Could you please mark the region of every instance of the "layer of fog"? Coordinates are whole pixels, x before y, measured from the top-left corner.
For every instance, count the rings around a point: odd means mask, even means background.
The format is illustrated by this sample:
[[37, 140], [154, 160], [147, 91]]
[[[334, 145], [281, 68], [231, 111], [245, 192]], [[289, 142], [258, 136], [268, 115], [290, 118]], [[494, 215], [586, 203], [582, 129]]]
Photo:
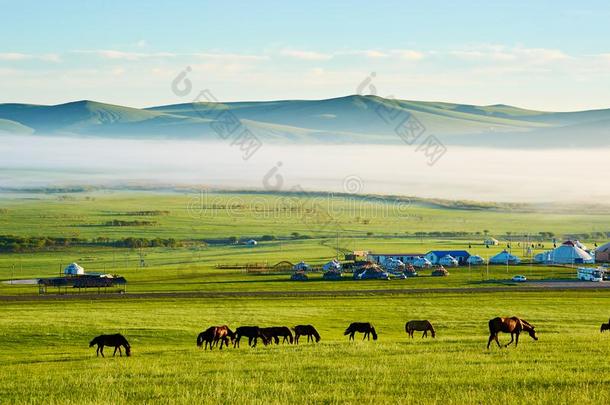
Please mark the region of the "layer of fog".
[[265, 144], [248, 159], [244, 159], [245, 152], [238, 145], [182, 141], [150, 141], [3, 136], [0, 141], [0, 187], [41, 187], [76, 185], [159, 184], [200, 185], [223, 188], [267, 189], [372, 193], [486, 201], [543, 202], [567, 201], [607, 202], [610, 192], [604, 180], [610, 172], [607, 161], [610, 149], [584, 150], [510, 150], [471, 148], [451, 146], [434, 165], [429, 165], [430, 157], [414, 146], [403, 145], [399, 146], [281, 146]]

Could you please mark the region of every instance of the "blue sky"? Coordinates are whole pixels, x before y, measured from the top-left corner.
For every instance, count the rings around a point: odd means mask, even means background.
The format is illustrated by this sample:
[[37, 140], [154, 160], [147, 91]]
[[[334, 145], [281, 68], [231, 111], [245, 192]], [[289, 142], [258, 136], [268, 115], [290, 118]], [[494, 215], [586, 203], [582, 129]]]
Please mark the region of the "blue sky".
[[481, 104], [503, 103], [548, 110], [567, 110], [610, 107], [610, 5], [601, 1], [529, 1], [377, 2], [309, 2], [300, 5], [295, 2], [234, 2], [230, 3], [185, 1], [175, 3], [99, 1], [80, 2], [60, 1], [55, 3], [0, 1], [2, 20], [0, 27], [0, 102], [58, 103], [80, 99], [91, 99], [137, 107], [189, 101], [172, 93], [171, 82], [186, 66], [192, 67], [189, 76], [195, 88], [210, 89], [219, 100], [258, 100], [335, 97], [355, 93], [360, 83], [374, 71], [373, 83], [378, 94], [406, 99], [435, 100]]

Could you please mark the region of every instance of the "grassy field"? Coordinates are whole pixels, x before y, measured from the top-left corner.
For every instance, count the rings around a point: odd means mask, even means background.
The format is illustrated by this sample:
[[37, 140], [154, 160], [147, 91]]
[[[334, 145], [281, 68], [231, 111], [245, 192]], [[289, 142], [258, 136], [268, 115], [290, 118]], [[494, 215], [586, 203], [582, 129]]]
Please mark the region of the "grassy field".
[[[483, 233], [486, 229], [493, 235], [551, 232], [559, 236], [568, 233], [610, 232], [610, 210], [607, 206], [585, 212], [581, 209], [539, 210], [529, 206], [518, 210], [507, 208], [469, 209], [457, 209], [414, 200], [388, 201], [334, 197], [327, 195], [301, 197], [267, 194], [220, 194], [189, 192], [171, 193], [97, 191], [88, 193], [57, 194], [25, 194], [0, 196], [0, 228], [3, 234], [76, 237], [85, 238], [110, 237], [171, 237], [179, 239], [208, 239], [234, 237], [259, 237], [266, 234], [287, 238], [294, 232], [315, 237], [333, 235], [338, 231], [345, 236], [364, 236], [368, 234], [388, 236], [412, 236], [418, 231], [430, 232], [434, 231]], [[154, 223], [150, 226], [113, 227], [103, 225], [114, 219], [125, 220], [148, 220]], [[146, 217], [131, 215], [140, 211], [168, 211], [162, 215]]]
[[[599, 334], [600, 323], [609, 319], [610, 290], [532, 291], [509, 281], [514, 274], [524, 274], [531, 280], [574, 279], [573, 267], [539, 266], [531, 264], [450, 269], [450, 277], [431, 277], [428, 269], [413, 279], [354, 281], [349, 276], [338, 282], [323, 281], [320, 273], [312, 273], [308, 282], [290, 282], [288, 273], [251, 274], [241, 270], [219, 270], [216, 265], [302, 261], [318, 266], [349, 250], [422, 253], [435, 249], [464, 249], [487, 258], [505, 248], [512, 234], [513, 253], [527, 259], [519, 234], [553, 233], [560, 239], [563, 235], [605, 232], [610, 228], [610, 217], [603, 210], [573, 213], [565, 210], [540, 211], [529, 207], [496, 206], [462, 209], [419, 201], [404, 206], [371, 200], [355, 207], [349, 198], [333, 198], [333, 208], [321, 208], [322, 202], [308, 196], [287, 201], [280, 196], [220, 193], [201, 198], [190, 193], [94, 192], [90, 193], [5, 195], [0, 200], [0, 235], [122, 239], [127, 237], [176, 238], [182, 246], [134, 249], [105, 246], [67, 246], [0, 254], [0, 342], [0, 403], [254, 403], [498, 403], [607, 403], [610, 399], [610, 335]], [[287, 345], [205, 352], [195, 348], [195, 335], [209, 325], [291, 325], [313, 323], [323, 336], [319, 345]], [[128, 280], [127, 294], [109, 299], [52, 296], [38, 300], [36, 285], [9, 284], [11, 280], [56, 276], [70, 262], [79, 262], [87, 271], [120, 274]], [[533, 323], [541, 335], [537, 343], [525, 335], [518, 348], [486, 350], [488, 319], [497, 316], [518, 315]], [[87, 343], [97, 334], [121, 332], [133, 343], [133, 357], [97, 359]], [[341, 333], [351, 321], [371, 321], [381, 335], [378, 341], [349, 343]], [[438, 339], [406, 339], [404, 322], [416, 318], [430, 319], [438, 330]], [[276, 240], [261, 241], [256, 247], [227, 243], [231, 235], [242, 239], [272, 234]], [[482, 243], [485, 231], [501, 240], [501, 245], [487, 249]], [[110, 221], [151, 221], [145, 226], [107, 226]], [[460, 237], [421, 235], [416, 232], [467, 232]], [[495, 292], [482, 291], [480, 287], [511, 288]], [[172, 293], [164, 298], [136, 293]], [[606, 242], [593, 236], [585, 241], [589, 244]], [[552, 243], [548, 237], [540, 241], [548, 250]], [[291, 298], [287, 293], [296, 291], [303, 295]], [[190, 298], [182, 293], [202, 293]]]
[[[139, 403], [152, 401], [183, 403], [345, 403], [434, 403], [607, 403], [610, 399], [609, 335], [599, 334], [599, 324], [607, 319], [610, 295], [598, 292], [548, 293], [488, 293], [337, 298], [215, 299], [188, 299], [3, 303], [3, 316], [0, 320], [1, 352], [0, 403]], [[195, 338], [198, 332], [209, 325], [225, 323], [233, 327], [246, 324], [275, 325], [315, 324], [323, 337], [319, 344], [286, 345], [205, 352], [195, 348]], [[519, 315], [536, 326], [541, 340], [535, 342], [524, 335], [518, 348], [486, 350], [487, 320], [497, 315]], [[131, 358], [97, 358], [87, 344], [94, 335], [121, 331], [130, 341], [134, 350]], [[373, 322], [379, 333], [379, 341], [349, 343], [342, 333], [347, 324], [356, 320]], [[405, 320], [429, 318], [437, 328], [437, 339], [407, 339], [403, 329]], [[508, 336], [501, 336], [501, 341], [508, 342]]]
[[[319, 275], [313, 275], [310, 283], [290, 283], [286, 274], [252, 275], [239, 271], [217, 270], [216, 265], [255, 263], [275, 264], [282, 261], [297, 262], [303, 260], [318, 266], [346, 251], [355, 250], [421, 253], [434, 249], [464, 249], [487, 258], [505, 248], [512, 234], [512, 251], [526, 260], [524, 246], [519, 235], [553, 231], [559, 239], [564, 234], [600, 232], [610, 228], [610, 216], [603, 213], [536, 211], [532, 207], [474, 204], [468, 209], [456, 209], [446, 202], [444, 206], [418, 200], [407, 204], [367, 199], [311, 196], [300, 197], [264, 194], [222, 193], [215, 194], [96, 191], [87, 193], [55, 194], [12, 194], [0, 198], [0, 233], [26, 236], [75, 237], [89, 240], [102, 237], [112, 240], [129, 237], [174, 238], [187, 244], [183, 247], [133, 249], [96, 246], [55, 248], [38, 251], [0, 254], [0, 280], [55, 276], [69, 263], [78, 262], [89, 271], [109, 272], [125, 276], [129, 282], [129, 291], [238, 291], [306, 289], [357, 289], [492, 285], [497, 280], [505, 280], [515, 274], [524, 274], [532, 279], [573, 277], [575, 269], [525, 265], [508, 269], [504, 266], [454, 270], [449, 278], [441, 279], [428, 277], [389, 283], [344, 281], [339, 283], [321, 283]], [[0, 291], [2, 295], [35, 293], [35, 287], [1, 284]], [[451, 238], [420, 236], [416, 232], [468, 232], [469, 236]], [[229, 244], [227, 238], [232, 237], [259, 239], [259, 246], [253, 247]], [[482, 243], [485, 231], [502, 240], [501, 245], [487, 249]], [[131, 221], [147, 221], [153, 225], [139, 226], [106, 226], [112, 220]], [[547, 236], [544, 248], [535, 247], [534, 254], [550, 247], [552, 243]], [[260, 241], [261, 235], [272, 235], [276, 240]], [[588, 239], [587, 243], [606, 242], [602, 239]], [[295, 232], [310, 239], [294, 237]]]
[[[523, 274], [531, 280], [554, 279], [574, 279], [576, 270], [571, 267], [545, 266], [526, 264], [508, 267], [500, 265], [465, 267], [450, 269], [450, 277], [430, 277], [431, 270], [420, 270], [420, 277], [404, 280], [385, 281], [381, 280], [355, 281], [347, 273], [342, 281], [323, 281], [320, 273], [310, 274], [308, 282], [291, 282], [289, 273], [250, 274], [243, 270], [216, 269], [216, 265], [223, 264], [265, 263], [273, 264], [285, 260], [295, 263], [302, 260], [312, 264], [323, 264], [337, 254], [330, 239], [314, 239], [310, 240], [279, 242], [264, 242], [253, 248], [244, 246], [210, 246], [204, 249], [183, 249], [156, 248], [144, 249], [146, 267], [140, 267], [139, 250], [103, 248], [72, 248], [49, 252], [4, 254], [0, 256], [0, 288], [0, 295], [37, 294], [38, 288], [32, 285], [9, 284], [11, 279], [15, 280], [57, 276], [69, 262], [77, 261], [89, 272], [107, 272], [124, 276], [128, 281], [128, 292], [201, 292], [304, 291], [323, 291], [461, 287], [473, 287], [507, 285], [518, 286], [509, 279], [516, 274]], [[426, 252], [434, 248], [468, 249], [468, 244], [463, 241], [428, 240], [423, 245], [418, 241], [406, 241], [365, 238], [354, 242], [360, 247], [371, 246], [382, 251]], [[470, 251], [487, 257], [500, 251], [502, 247], [487, 249], [482, 246], [474, 246]]]

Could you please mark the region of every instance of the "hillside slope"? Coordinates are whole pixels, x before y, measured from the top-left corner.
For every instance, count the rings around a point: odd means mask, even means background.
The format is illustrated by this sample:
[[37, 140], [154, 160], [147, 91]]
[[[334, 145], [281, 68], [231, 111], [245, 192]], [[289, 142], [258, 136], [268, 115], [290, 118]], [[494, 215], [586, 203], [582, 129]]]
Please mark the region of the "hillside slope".
[[401, 143], [398, 133], [405, 120], [416, 117], [426, 133], [436, 135], [446, 142], [455, 144], [508, 147], [522, 144], [524, 140], [533, 144], [551, 144], [580, 139], [592, 144], [607, 144], [610, 125], [610, 109], [573, 112], [548, 112], [529, 110], [501, 104], [489, 106], [387, 99], [375, 96], [354, 95], [322, 100], [289, 100], [256, 102], [192, 103], [169, 105], [140, 109], [85, 100], [56, 105], [0, 104], [0, 133], [32, 133], [41, 135], [97, 136], [106, 137], [192, 139], [219, 140], [228, 122], [232, 127], [232, 135], [247, 129], [263, 140], [292, 143]]

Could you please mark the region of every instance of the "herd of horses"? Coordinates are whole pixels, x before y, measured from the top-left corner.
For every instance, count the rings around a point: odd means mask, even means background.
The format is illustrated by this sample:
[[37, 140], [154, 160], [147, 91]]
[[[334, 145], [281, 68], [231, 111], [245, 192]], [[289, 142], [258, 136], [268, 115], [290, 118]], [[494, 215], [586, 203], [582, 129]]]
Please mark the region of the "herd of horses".
[[[231, 345], [235, 348], [239, 348], [242, 337], [247, 338], [249, 347], [256, 347], [259, 338], [265, 346], [273, 343], [280, 344], [280, 337], [282, 343], [299, 344], [300, 337], [307, 336], [307, 342], [319, 342], [321, 339], [320, 335], [313, 325], [298, 325], [292, 328], [284, 326], [272, 327], [240, 326], [234, 332], [226, 325], [210, 327], [198, 335], [196, 343], [198, 347], [212, 350], [216, 345], [221, 349]], [[498, 337], [499, 333], [507, 333], [511, 335], [511, 340], [503, 347], [507, 347], [514, 342], [516, 347], [519, 341], [519, 337], [522, 332], [528, 333], [530, 337], [536, 341], [538, 340], [534, 326], [525, 320], [517, 317], [495, 317], [488, 322], [490, 336], [487, 345], [488, 350], [493, 340], [501, 347]], [[96, 354], [104, 356], [103, 350], [105, 346], [114, 347], [113, 357], [118, 352], [122, 356], [121, 346], [125, 351], [127, 357], [131, 355], [131, 347], [125, 337], [120, 334], [112, 335], [100, 335], [91, 340], [89, 347], [97, 346]], [[349, 336], [350, 341], [355, 339], [355, 333], [363, 333], [363, 340], [378, 339], [378, 335], [373, 325], [368, 322], [355, 322], [350, 324], [344, 332], [344, 336]], [[405, 331], [411, 339], [416, 331], [423, 332], [422, 338], [427, 338], [429, 331], [432, 338], [436, 338], [436, 332], [429, 320], [410, 320], [405, 325]], [[601, 324], [600, 332], [610, 331], [610, 318], [608, 323]]]
[[262, 328], [257, 326], [242, 326], [233, 331], [226, 325], [220, 326], [213, 326], [200, 333], [197, 338], [197, 346], [206, 349], [209, 347], [210, 351], [214, 346], [219, 345], [219, 350], [226, 346], [227, 348], [231, 342], [234, 348], [239, 347], [242, 337], [248, 338], [248, 345], [256, 348], [259, 338], [265, 346], [272, 343], [279, 344], [281, 337], [282, 343], [299, 344], [300, 336], [307, 336], [307, 342], [314, 341], [319, 342], [321, 338], [314, 326], [310, 325], [298, 325], [291, 329], [285, 326], [269, 327]]

